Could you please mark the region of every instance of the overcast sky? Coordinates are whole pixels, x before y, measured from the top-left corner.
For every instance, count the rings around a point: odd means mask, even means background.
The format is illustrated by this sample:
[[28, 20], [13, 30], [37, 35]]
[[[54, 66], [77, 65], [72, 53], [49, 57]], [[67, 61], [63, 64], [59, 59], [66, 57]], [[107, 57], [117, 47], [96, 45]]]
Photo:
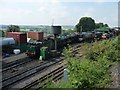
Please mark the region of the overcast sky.
[[34, 25], [51, 25], [53, 20], [54, 20], [54, 24], [59, 25], [76, 25], [81, 17], [91, 17], [97, 22], [102, 22], [107, 23], [111, 27], [119, 25], [118, 24], [118, 1], [120, 0], [114, 0], [114, 3], [113, 0], [84, 0], [84, 3], [83, 0], [0, 0], [0, 24], [9, 24]]

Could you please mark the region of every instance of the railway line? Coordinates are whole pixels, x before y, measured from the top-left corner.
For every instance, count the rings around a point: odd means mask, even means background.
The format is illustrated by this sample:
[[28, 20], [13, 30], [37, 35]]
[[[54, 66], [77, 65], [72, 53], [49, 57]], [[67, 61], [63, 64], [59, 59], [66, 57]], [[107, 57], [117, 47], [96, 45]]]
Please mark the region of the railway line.
[[[2, 73], [3, 77], [3, 80], [1, 81], [4, 81], [15, 77], [27, 71], [35, 68], [41, 65], [41, 66], [49, 62], [42, 62], [41, 60], [41, 62], [37, 60], [31, 62], [21, 65], [23, 66], [19, 66], [15, 68], [13, 68], [10, 70], [6, 71]], [[13, 71], [14, 69], [14, 73]]]
[[24, 53], [21, 54], [9, 57], [2, 59], [2, 69], [9, 67], [10, 67], [19, 63], [28, 62], [23, 59], [27, 59], [28, 58], [26, 54]]
[[[3, 71], [2, 87], [3, 89], [16, 88], [21, 88], [25, 89], [38, 87], [39, 88], [40, 88], [46, 85], [50, 80], [49, 79], [46, 83], [45, 80], [49, 78], [52, 78], [52, 80], [56, 81], [62, 78], [63, 77], [64, 65], [63, 65], [60, 67], [59, 68], [59, 63], [62, 62], [65, 57], [63, 57], [59, 56], [61, 57], [50, 59], [52, 60], [47, 61], [43, 61], [43, 62], [39, 60], [34, 60], [28, 59], [30, 60], [25, 60], [25, 62], [22, 62], [14, 65], [10, 67], [4, 68]], [[75, 54], [80, 46], [80, 43], [78, 44], [71, 45], [75, 47], [73, 48], [72, 49], [73, 54]], [[53, 69], [48, 69], [51, 67], [52, 67], [55, 66]], [[15, 69], [15, 71], [13, 72], [10, 71], [13, 69]], [[34, 79], [37, 77], [38, 77], [40, 78]], [[24, 84], [23, 86], [23, 82], [25, 82]], [[40, 75], [40, 77], [38, 76]], [[43, 73], [45, 74], [42, 74]], [[20, 85], [22, 86], [19, 86]]]
[[[77, 55], [81, 56], [81, 52], [79, 52], [80, 43], [77, 42], [92, 42], [96, 40], [105, 39], [113, 37], [108, 33], [104, 35], [104, 38], [103, 37], [104, 32], [100, 35], [99, 33], [94, 32], [85, 32], [87, 33], [82, 33], [80, 34], [76, 33], [60, 36], [58, 40], [56, 38], [56, 43], [60, 43], [57, 45], [57, 47], [53, 44], [54, 42], [53, 37], [49, 37], [49, 39], [47, 40], [39, 40], [43, 42], [41, 44], [40, 42], [34, 43], [35, 42], [30, 43], [30, 50], [27, 50], [26, 55], [25, 54], [21, 54], [6, 58], [2, 60], [3, 65], [2, 66], [3, 70], [1, 70], [3, 77], [2, 81], [0, 81], [1, 84], [2, 82], [2, 89], [11, 89], [15, 88], [20, 89], [24, 89], [37, 88], [37, 89], [41, 88], [51, 81], [52, 80], [56, 81], [62, 78], [63, 76], [63, 74], [65, 62], [63, 62], [63, 61], [65, 57], [61, 58], [61, 57], [51, 59], [53, 60], [51, 61], [47, 61], [33, 60], [27, 57], [27, 55], [30, 57], [39, 59], [38, 58], [41, 56], [44, 57], [45, 60], [46, 56], [45, 54], [50, 54], [49, 51], [50, 50], [55, 46], [56, 50], [58, 46], [61, 50], [62, 47], [62, 50], [64, 46], [67, 46], [67, 44], [73, 44], [70, 46], [72, 46], [71, 50], [70, 50], [74, 58]], [[61, 26], [54, 27], [52, 26], [53, 33], [55, 37], [54, 36], [54, 40], [56, 36], [60, 34], [61, 28]], [[52, 52], [52, 56], [53, 55], [54, 58], [54, 52]], [[46, 47], [48, 48], [42, 48], [42, 46]], [[77, 43], [79, 44], [74, 44]], [[54, 31], [55, 29], [55, 33]], [[97, 35], [97, 39], [96, 37]]]
[[41, 71], [46, 68], [50, 67], [50, 66], [55, 64], [61, 61], [62, 60], [64, 59], [57, 59], [53, 62], [47, 62], [42, 65], [39, 65], [32, 68], [28, 70], [28, 68], [26, 71], [22, 72], [10, 77], [3, 79], [2, 83], [3, 85], [3, 89], [8, 87], [14, 84], [14, 83], [18, 83], [18, 82], [27, 78], [31, 76], [33, 76], [37, 73]]
[[[62, 78], [63, 76], [65, 66], [64, 68], [65, 63], [64, 65], [64, 63], [61, 64], [56, 67], [55, 65], [54, 68], [52, 68], [50, 72], [45, 74], [45, 75], [39, 78], [40, 79], [36, 81], [31, 84], [30, 84], [26, 87], [23, 89], [28, 89], [32, 88], [35, 89], [39, 89], [46, 86], [49, 82], [54, 81], [55, 82]], [[48, 80], [48, 78], [49, 78], [49, 79]]]
[[[12, 77], [12, 75], [9, 76], [11, 77], [5, 76], [6, 77], [2, 80], [3, 86], [3, 90], [6, 89], [10, 89], [15, 88], [24, 90], [28, 90], [32, 88], [37, 89], [39, 89], [46, 86], [50, 81], [55, 81], [55, 82], [62, 78], [63, 76], [63, 72], [65, 67], [65, 63], [63, 63], [63, 59], [65, 59], [65, 57], [59, 57], [57, 58], [53, 58], [52, 60], [48, 61], [40, 62], [40, 60], [36, 60], [36, 61], [34, 60], [30, 62], [29, 63], [23, 64], [23, 66], [19, 65], [21, 66], [15, 67], [18, 68], [25, 66], [27, 67], [27, 65], [26, 64], [28, 64], [30, 66], [30, 63], [34, 65], [31, 65], [33, 66], [27, 68], [23, 67], [25, 68], [21, 69], [21, 71], [19, 71], [15, 74], [14, 72]], [[76, 55], [77, 54], [78, 54], [80, 50], [78, 49], [82, 46], [80, 45], [82, 44], [79, 43], [71, 45], [72, 46], [71, 50], [72, 54]], [[7, 69], [5, 73], [7, 74], [7, 71], [10, 71], [8, 70]], [[33, 64], [33, 62], [37, 62], [35, 63]]]
[[19, 66], [21, 66], [28, 63], [34, 61], [32, 59], [28, 58], [24, 58], [24, 60], [23, 58], [21, 62], [17, 62], [17, 63], [13, 65], [2, 69], [2, 72], [5, 72], [13, 68], [15, 68]]

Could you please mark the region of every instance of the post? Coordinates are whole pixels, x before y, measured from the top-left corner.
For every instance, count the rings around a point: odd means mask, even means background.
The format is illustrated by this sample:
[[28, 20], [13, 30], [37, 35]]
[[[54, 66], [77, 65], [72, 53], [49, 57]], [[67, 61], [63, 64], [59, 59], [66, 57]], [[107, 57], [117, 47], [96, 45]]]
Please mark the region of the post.
[[54, 35], [55, 45], [55, 50], [57, 50], [57, 35]]
[[68, 79], [68, 70], [66, 69], [64, 69], [64, 75], [63, 79], [64, 83], [67, 83]]

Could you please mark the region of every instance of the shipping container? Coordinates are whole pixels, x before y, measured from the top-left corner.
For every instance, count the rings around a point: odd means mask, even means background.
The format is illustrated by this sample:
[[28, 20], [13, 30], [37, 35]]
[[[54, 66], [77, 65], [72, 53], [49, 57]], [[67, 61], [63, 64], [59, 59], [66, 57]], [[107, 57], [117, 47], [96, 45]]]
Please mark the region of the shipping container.
[[27, 43], [27, 34], [22, 32], [7, 32], [6, 37], [10, 37], [14, 38], [17, 43]]
[[30, 38], [34, 40], [39, 40], [39, 41], [43, 40], [43, 32], [28, 32], [27, 34], [27, 38]]

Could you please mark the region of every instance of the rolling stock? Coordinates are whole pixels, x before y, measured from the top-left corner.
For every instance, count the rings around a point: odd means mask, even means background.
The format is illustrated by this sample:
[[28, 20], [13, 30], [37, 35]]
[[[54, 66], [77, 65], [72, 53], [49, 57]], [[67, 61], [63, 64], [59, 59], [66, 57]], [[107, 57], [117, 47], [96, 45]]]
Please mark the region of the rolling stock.
[[[96, 41], [94, 40], [99, 40], [104, 38], [105, 37], [107, 39], [108, 39], [114, 36], [113, 33], [108, 33], [106, 34], [102, 32], [83, 32], [80, 34], [76, 33], [65, 35], [64, 35], [57, 37], [57, 49], [58, 51], [64, 49], [64, 47], [66, 47], [68, 45], [80, 42], [88, 42], [90, 43]], [[50, 54], [50, 50], [53, 50], [55, 46], [54, 42], [54, 38], [53, 37], [49, 37], [49, 39], [47, 40], [43, 40], [42, 44], [38, 45], [35, 45], [33, 42], [34, 46], [32, 44], [30, 50], [29, 50], [25, 53], [30, 57], [39, 58], [41, 54], [40, 53], [41, 51], [39, 50], [43, 47], [48, 47], [48, 49], [47, 53], [49, 53], [46, 55], [50, 56], [51, 52]], [[107, 36], [104, 36], [105, 34]]]

